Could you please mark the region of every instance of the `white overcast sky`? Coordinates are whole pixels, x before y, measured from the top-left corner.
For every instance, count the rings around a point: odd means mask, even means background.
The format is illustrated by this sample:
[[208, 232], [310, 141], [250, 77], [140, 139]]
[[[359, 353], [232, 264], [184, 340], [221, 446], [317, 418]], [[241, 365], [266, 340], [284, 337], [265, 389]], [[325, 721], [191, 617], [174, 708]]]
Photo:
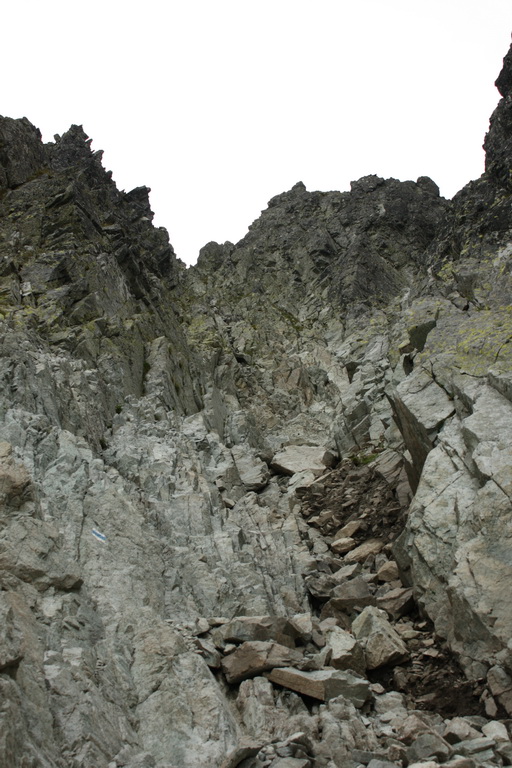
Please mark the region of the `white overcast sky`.
[[8, 0], [2, 10], [2, 57], [4, 74], [0, 88], [0, 115], [29, 118], [49, 141], [75, 123], [83, 125], [121, 190], [147, 184], [157, 225], [166, 227], [178, 256], [188, 263], [195, 262], [199, 249], [209, 241], [238, 241], [271, 198], [302, 180], [309, 190], [347, 190], [351, 181], [369, 173], [406, 180], [429, 174], [439, 185], [444, 196], [452, 197], [465, 183], [483, 173], [482, 142], [499, 95], [493, 84], [511, 41], [512, 0], [196, 0], [86, 0]]

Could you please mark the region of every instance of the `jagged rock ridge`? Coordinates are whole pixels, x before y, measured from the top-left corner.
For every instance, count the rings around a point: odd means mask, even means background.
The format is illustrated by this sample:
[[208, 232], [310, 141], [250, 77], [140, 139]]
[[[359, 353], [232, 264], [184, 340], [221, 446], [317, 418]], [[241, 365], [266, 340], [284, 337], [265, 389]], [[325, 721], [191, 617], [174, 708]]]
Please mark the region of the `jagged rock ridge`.
[[507, 589], [511, 574], [511, 205], [510, 201], [512, 56], [509, 52], [497, 82], [502, 96], [486, 138], [486, 173], [447, 202], [429, 178], [404, 183], [370, 176], [353, 183], [350, 193], [308, 192], [301, 183], [274, 199], [238, 245], [209, 243], [189, 271], [176, 258], [163, 229], [154, 229], [145, 187], [121, 194], [78, 126], [46, 146], [27, 119], [0, 118], [0, 506], [0, 764], [8, 766], [143, 768], [350, 766], [511, 764], [508, 716], [512, 714], [511, 612]]

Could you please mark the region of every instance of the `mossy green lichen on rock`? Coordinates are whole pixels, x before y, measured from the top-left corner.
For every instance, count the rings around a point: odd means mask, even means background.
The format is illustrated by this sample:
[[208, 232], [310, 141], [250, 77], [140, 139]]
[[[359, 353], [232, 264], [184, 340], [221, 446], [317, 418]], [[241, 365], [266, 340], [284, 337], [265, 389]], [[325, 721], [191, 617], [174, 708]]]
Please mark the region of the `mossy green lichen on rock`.
[[491, 310], [487, 309], [469, 312], [461, 312], [444, 317], [429, 334], [424, 353], [417, 358], [420, 363], [428, 365], [428, 360], [442, 357], [447, 372], [454, 369], [475, 376], [485, 376], [490, 369], [495, 367], [499, 370], [509, 370], [512, 365], [512, 307], [498, 307]]
[[[28, 642], [42, 643], [32, 652], [49, 663], [48, 677], [11, 679], [24, 694], [11, 702], [30, 701], [27, 679], [57, 722], [75, 712], [61, 730], [45, 722], [57, 763], [66, 739], [93, 764], [166, 761], [177, 753], [182, 765], [220, 764], [247, 722], [234, 723], [224, 690], [182, 638], [210, 624], [206, 617], [303, 614], [299, 622], [314, 622], [302, 575], [316, 571], [330, 578], [341, 562], [302, 517], [295, 492], [312, 478], [273, 476], [268, 468], [276, 454], [288, 447], [355, 456], [358, 477], [386, 445], [396, 482], [404, 463], [416, 471], [417, 505], [412, 509], [404, 541], [417, 596], [439, 632], [466, 658], [468, 670], [486, 675], [486, 663], [512, 664], [506, 646], [508, 592], [486, 584], [486, 568], [506, 584], [511, 567], [496, 536], [510, 511], [505, 498], [510, 481], [510, 321], [507, 193], [488, 176], [470, 186], [452, 205], [442, 200], [430, 179], [402, 183], [373, 176], [358, 180], [350, 193], [308, 192], [302, 183], [275, 198], [239, 244], [207, 245], [196, 267], [184, 272], [162, 233], [152, 228], [146, 187], [125, 195], [116, 190], [79, 126], [44, 150], [49, 173], [36, 173], [5, 194], [1, 202], [0, 252], [8, 266], [0, 274], [5, 320], [1, 325], [0, 424], [32, 473], [43, 516], [54, 519], [59, 547], [81, 562], [83, 585], [70, 599], [56, 581], [49, 596], [30, 593]], [[321, 759], [350, 762], [350, 755], [329, 753], [333, 722], [358, 723], [361, 733], [377, 737], [352, 711], [328, 719], [347, 705], [339, 702], [312, 718], [300, 705], [300, 731], [310, 729]], [[259, 684], [276, 738], [287, 734], [292, 715], [285, 696], [275, 708], [269, 681], [250, 681], [237, 701], [251, 711]], [[66, 702], [52, 686], [65, 680]], [[336, 730], [336, 749], [351, 739]], [[100, 676], [91, 689], [89, 670]]]
[[[101, 164], [98, 154], [91, 151], [87, 137], [81, 128], [75, 126], [54, 144], [43, 146], [38, 135], [30, 136], [40, 144], [44, 165], [4, 196], [1, 206], [3, 224], [0, 237], [0, 253], [11, 268], [0, 276], [6, 318], [11, 317], [15, 327], [21, 330], [25, 327], [38, 331], [42, 343], [62, 348], [71, 357], [75, 356], [101, 372], [105, 424], [109, 424], [121, 390], [122, 396], [142, 394], [144, 374], [144, 345], [163, 333], [169, 334], [177, 348], [186, 348], [186, 342], [173, 311], [170, 295], [174, 259], [177, 277], [180, 271], [164, 231], [152, 228], [146, 189], [126, 194], [119, 192]], [[188, 367], [180, 376], [184, 409], [192, 407], [187, 393], [194, 391]]]

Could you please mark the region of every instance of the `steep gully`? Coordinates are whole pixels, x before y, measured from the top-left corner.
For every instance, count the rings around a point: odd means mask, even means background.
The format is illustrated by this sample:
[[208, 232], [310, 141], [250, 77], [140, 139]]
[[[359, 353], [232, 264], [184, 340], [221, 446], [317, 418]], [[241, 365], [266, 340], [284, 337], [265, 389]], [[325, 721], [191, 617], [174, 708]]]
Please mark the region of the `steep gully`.
[[0, 764], [15, 767], [127, 768], [369, 766], [445, 764], [451, 768], [511, 764], [512, 665], [509, 585], [512, 567], [511, 380], [511, 269], [512, 56], [508, 53], [497, 84], [502, 96], [485, 141], [487, 171], [450, 201], [440, 198], [436, 185], [425, 176], [412, 183], [366, 176], [345, 193], [308, 192], [301, 183], [274, 199], [238, 245], [209, 243], [189, 271], [176, 258], [164, 230], [153, 228], [146, 188], [120, 193], [80, 126], [45, 145], [29, 121], [0, 118], [0, 613]]

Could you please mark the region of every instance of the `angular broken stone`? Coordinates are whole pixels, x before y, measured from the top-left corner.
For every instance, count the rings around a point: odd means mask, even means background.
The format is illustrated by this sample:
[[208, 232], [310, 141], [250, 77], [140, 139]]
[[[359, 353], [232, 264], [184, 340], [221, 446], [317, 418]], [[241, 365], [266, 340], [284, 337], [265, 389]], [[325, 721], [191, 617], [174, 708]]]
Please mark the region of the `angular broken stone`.
[[342, 537], [333, 541], [330, 546], [332, 551], [338, 554], [344, 554], [355, 548], [356, 544], [355, 540], [350, 537]]
[[209, 631], [211, 626], [209, 621], [205, 617], [201, 617], [196, 620], [195, 634], [203, 634]]
[[453, 752], [449, 744], [437, 734], [431, 732], [419, 735], [407, 750], [407, 759], [411, 763], [422, 761], [430, 757], [436, 757], [440, 762], [444, 762], [450, 757]]
[[335, 461], [335, 457], [331, 452], [320, 446], [290, 445], [285, 448], [274, 455], [271, 464], [272, 469], [283, 474], [292, 475], [299, 472], [310, 471], [314, 474], [319, 476], [325, 472], [326, 467], [332, 466]]
[[311, 642], [319, 648], [324, 648], [326, 643], [325, 638], [321, 631], [315, 628], [311, 635]]
[[313, 616], [309, 613], [305, 613], [303, 614], [295, 614], [290, 620], [292, 625], [297, 631], [298, 635], [305, 644], [311, 640], [311, 636], [317, 624], [317, 620], [313, 621]]
[[209, 667], [215, 669], [219, 668], [221, 665], [221, 654], [210, 641], [203, 638], [195, 638], [195, 644]]
[[369, 590], [368, 584], [361, 575], [336, 586], [332, 591], [332, 596], [337, 602], [337, 606], [342, 609], [349, 609], [358, 606], [362, 607], [375, 604], [375, 599]]
[[364, 674], [365, 668], [365, 660], [364, 651], [352, 634], [336, 626], [327, 630], [325, 633], [327, 647], [331, 650], [330, 665], [335, 668], [342, 670], [347, 669], [351, 669], [360, 674]]
[[310, 736], [308, 736], [306, 732], [302, 731], [297, 731], [287, 737], [282, 741], [277, 743], [276, 746], [284, 746], [293, 745], [293, 749], [300, 747], [309, 751], [313, 750], [313, 744]]
[[404, 743], [409, 745], [420, 735], [431, 730], [431, 729], [423, 719], [415, 714], [410, 714], [405, 720], [401, 722], [398, 730], [398, 734], [400, 738]]
[[211, 636], [217, 647], [221, 648], [227, 643], [240, 643], [252, 641], [268, 641], [272, 640], [280, 644], [291, 648], [295, 647], [295, 641], [300, 635], [300, 628], [285, 617], [273, 616], [241, 616], [235, 618], [212, 631]]
[[311, 517], [308, 520], [309, 525], [312, 525], [321, 528], [335, 515], [334, 510], [325, 510], [319, 515]]
[[238, 445], [234, 445], [231, 450], [240, 479], [244, 485], [248, 490], [260, 490], [268, 484], [270, 473], [268, 466], [263, 461], [253, 454], [249, 446], [243, 444]]
[[443, 738], [450, 744], [455, 744], [466, 739], [471, 739], [480, 737], [481, 734], [467, 722], [464, 718], [456, 717], [451, 720], [446, 726], [442, 734]]
[[498, 741], [496, 747], [496, 751], [503, 759], [504, 765], [512, 765], [512, 744], [509, 742]]
[[362, 567], [360, 563], [353, 563], [344, 565], [337, 570], [333, 573], [333, 577], [336, 583], [342, 583], [347, 580], [361, 573]]
[[335, 619], [331, 617], [332, 618], [327, 618], [321, 621], [318, 626], [320, 631], [325, 633], [326, 632], [333, 628], [338, 626], [338, 625]]
[[502, 667], [498, 666], [493, 666], [489, 671], [487, 677], [488, 684], [492, 694], [506, 710], [508, 714], [512, 714], [512, 679]]
[[493, 739], [497, 742], [509, 742], [510, 738], [506, 727], [504, 723], [497, 721], [491, 721], [484, 725], [481, 729], [483, 734], [487, 737]]
[[300, 663], [303, 658], [302, 653], [272, 642], [256, 641], [243, 643], [227, 656], [222, 659], [221, 666], [229, 684], [237, 683], [245, 679], [262, 673], [275, 667], [286, 666]]
[[334, 598], [329, 600], [328, 600], [322, 608], [320, 615], [321, 622], [330, 618], [334, 618], [337, 624], [341, 627], [349, 631], [351, 630], [352, 620], [340, 603]]
[[379, 568], [377, 572], [377, 578], [379, 581], [388, 582], [393, 581], [399, 578], [399, 572], [398, 567], [395, 561], [388, 561]]
[[377, 598], [377, 606], [386, 611], [392, 618], [397, 619], [411, 612], [415, 605], [412, 588], [403, 588], [401, 587], [391, 590], [382, 597]]
[[221, 764], [220, 768], [237, 768], [244, 759], [255, 756], [261, 749], [264, 743], [249, 740], [245, 740], [233, 750], [230, 753]]
[[467, 756], [479, 755], [479, 753], [486, 752], [493, 749], [496, 745], [494, 739], [483, 736], [477, 738], [464, 740], [457, 744], [456, 749], [458, 753]]
[[443, 764], [446, 768], [476, 768], [477, 764], [474, 759], [457, 755], [456, 755], [448, 761]]
[[379, 667], [398, 663], [407, 659], [409, 655], [408, 650], [398, 634], [393, 628], [387, 619], [385, 612], [373, 606], [368, 606], [363, 611], [354, 621], [352, 625], [352, 630], [356, 638], [363, 646], [365, 651], [366, 665], [368, 669], [375, 669]]
[[406, 712], [406, 703], [405, 696], [397, 691], [390, 691], [376, 697], [374, 703], [375, 712], [380, 715], [384, 715], [391, 712], [398, 715], [401, 718], [405, 719], [407, 715]]
[[372, 758], [368, 764], [368, 768], [397, 768], [395, 763], [387, 760], [383, 760], [376, 758]]
[[334, 538], [334, 541], [344, 538], [352, 538], [355, 533], [360, 530], [363, 524], [363, 520], [352, 520], [347, 523], [341, 528], [337, 532]]
[[[439, 768], [439, 764], [437, 760], [426, 760], [420, 762], [410, 763], [407, 768]], [[474, 766], [464, 766], [464, 768], [474, 768]]]
[[309, 593], [320, 600], [326, 600], [330, 598], [336, 585], [336, 583], [331, 575], [321, 573], [314, 576], [308, 576], [305, 580], [305, 585]]
[[349, 672], [327, 668], [322, 670], [306, 672], [288, 667], [273, 670], [265, 675], [271, 682], [276, 683], [297, 692], [322, 701], [326, 701], [341, 695], [350, 701], [357, 707], [361, 707], [371, 695], [369, 682], [363, 678]]
[[11, 455], [12, 451], [12, 446], [5, 441], [0, 441], [0, 504], [4, 509], [10, 506], [14, 508], [18, 508], [26, 497], [31, 483], [31, 479], [26, 467], [22, 464], [14, 461]]
[[385, 541], [380, 539], [372, 538], [367, 540], [357, 547], [349, 552], [345, 556], [345, 560], [351, 562], [363, 562], [368, 556], [376, 554], [385, 546]]
[[300, 664], [297, 664], [297, 668], [307, 671], [318, 670], [322, 669], [327, 666], [332, 666], [330, 663], [331, 650], [325, 644], [322, 649], [316, 653], [308, 653]]

